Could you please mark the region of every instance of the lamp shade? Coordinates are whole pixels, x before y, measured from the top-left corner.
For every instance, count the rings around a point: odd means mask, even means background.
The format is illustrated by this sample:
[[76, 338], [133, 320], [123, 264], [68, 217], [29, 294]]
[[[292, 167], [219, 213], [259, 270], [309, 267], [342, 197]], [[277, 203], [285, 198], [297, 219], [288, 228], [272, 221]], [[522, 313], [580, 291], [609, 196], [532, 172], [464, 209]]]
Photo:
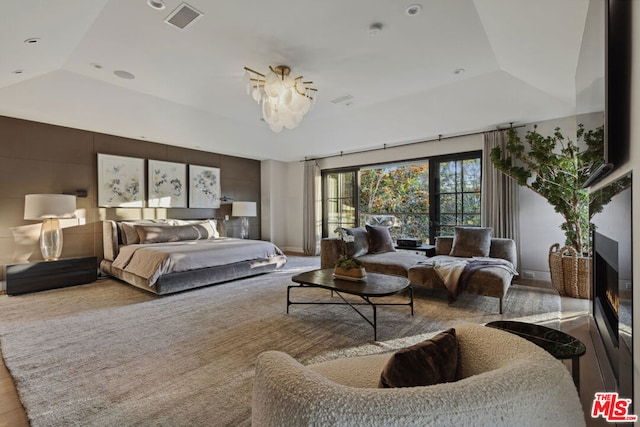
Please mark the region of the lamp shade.
[[76, 207], [76, 197], [72, 195], [56, 194], [31, 194], [25, 196], [25, 201], [24, 220], [38, 220], [50, 218], [74, 218]]
[[243, 201], [235, 202], [235, 200], [232, 204], [232, 216], [237, 217], [255, 217], [257, 213], [256, 206], [256, 202], [241, 202]]

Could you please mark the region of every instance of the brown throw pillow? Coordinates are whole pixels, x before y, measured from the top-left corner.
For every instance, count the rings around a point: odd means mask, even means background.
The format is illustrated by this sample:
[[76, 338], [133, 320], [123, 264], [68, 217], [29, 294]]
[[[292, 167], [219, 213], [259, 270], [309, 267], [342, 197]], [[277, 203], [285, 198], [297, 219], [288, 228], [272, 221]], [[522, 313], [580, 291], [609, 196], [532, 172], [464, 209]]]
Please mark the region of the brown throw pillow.
[[382, 371], [379, 383], [379, 388], [411, 387], [426, 386], [441, 383], [455, 381], [458, 362], [458, 343], [454, 328], [442, 332], [430, 339], [396, 352], [386, 364]]
[[455, 227], [455, 231], [453, 243], [451, 251], [449, 255], [459, 257], [488, 257], [490, 252], [492, 229], [491, 227]]
[[349, 243], [347, 244], [348, 254], [353, 257], [358, 257], [367, 254], [369, 251], [369, 246], [367, 230], [363, 227], [359, 227], [357, 228], [343, 228], [348, 235], [354, 236], [354, 242]]
[[395, 251], [394, 245], [388, 228], [383, 226], [373, 226], [367, 224], [366, 229], [368, 233], [369, 239], [369, 253], [380, 253], [391, 252]]

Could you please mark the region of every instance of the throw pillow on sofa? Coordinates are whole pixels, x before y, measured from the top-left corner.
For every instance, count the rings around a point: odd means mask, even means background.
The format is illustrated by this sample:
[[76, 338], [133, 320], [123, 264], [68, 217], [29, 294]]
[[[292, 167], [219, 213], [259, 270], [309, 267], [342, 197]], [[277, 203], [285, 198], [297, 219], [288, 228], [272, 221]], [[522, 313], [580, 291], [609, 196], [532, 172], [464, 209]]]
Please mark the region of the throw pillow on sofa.
[[374, 226], [367, 224], [366, 228], [369, 238], [369, 253], [380, 253], [391, 252], [395, 251], [394, 245], [388, 228], [383, 226]]
[[459, 257], [489, 257], [492, 234], [492, 227], [455, 227], [454, 238], [451, 251], [449, 255]]
[[364, 227], [359, 227], [355, 228], [343, 228], [348, 235], [354, 236], [354, 242], [347, 244], [348, 254], [353, 257], [358, 257], [367, 254], [369, 251], [369, 243], [367, 231]]
[[379, 383], [379, 388], [411, 387], [424, 386], [447, 382], [451, 382], [456, 380], [458, 360], [458, 344], [455, 329], [451, 328], [438, 334], [430, 339], [398, 351], [389, 359], [382, 371]]

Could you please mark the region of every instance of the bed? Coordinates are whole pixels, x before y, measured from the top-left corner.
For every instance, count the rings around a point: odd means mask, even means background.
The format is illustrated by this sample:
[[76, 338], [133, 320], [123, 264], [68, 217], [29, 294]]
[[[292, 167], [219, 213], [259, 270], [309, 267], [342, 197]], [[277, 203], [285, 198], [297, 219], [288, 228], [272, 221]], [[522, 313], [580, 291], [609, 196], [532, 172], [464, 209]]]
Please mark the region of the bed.
[[122, 221], [104, 220], [103, 225], [103, 236], [104, 258], [100, 264], [102, 272], [142, 289], [156, 294], [162, 295], [229, 281], [272, 271], [285, 265], [287, 259], [283, 252], [271, 242], [223, 237], [219, 233], [216, 220], [187, 221], [183, 220], [160, 220]]

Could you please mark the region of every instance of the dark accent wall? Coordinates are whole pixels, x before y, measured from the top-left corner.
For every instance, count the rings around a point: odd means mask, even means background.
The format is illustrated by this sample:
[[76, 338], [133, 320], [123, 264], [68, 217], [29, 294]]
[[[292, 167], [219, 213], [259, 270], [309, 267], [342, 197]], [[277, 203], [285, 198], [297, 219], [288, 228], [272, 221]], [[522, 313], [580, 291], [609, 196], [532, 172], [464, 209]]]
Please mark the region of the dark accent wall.
[[[87, 191], [87, 198], [76, 198], [82, 220], [65, 220], [63, 258], [92, 255], [102, 259], [102, 219], [169, 218], [217, 218], [221, 220], [227, 215], [231, 216], [231, 204], [222, 204], [219, 209], [111, 208], [97, 208], [97, 154], [100, 153], [221, 168], [221, 195], [242, 201], [256, 201], [260, 207], [260, 161], [201, 151], [30, 121], [0, 116], [0, 265], [42, 259], [38, 243], [40, 222], [23, 220], [25, 194], [40, 193], [72, 193], [81, 189]], [[260, 239], [260, 209], [256, 218], [250, 218], [250, 238]], [[224, 225], [228, 236], [239, 236], [239, 220], [230, 216], [230, 221]]]

